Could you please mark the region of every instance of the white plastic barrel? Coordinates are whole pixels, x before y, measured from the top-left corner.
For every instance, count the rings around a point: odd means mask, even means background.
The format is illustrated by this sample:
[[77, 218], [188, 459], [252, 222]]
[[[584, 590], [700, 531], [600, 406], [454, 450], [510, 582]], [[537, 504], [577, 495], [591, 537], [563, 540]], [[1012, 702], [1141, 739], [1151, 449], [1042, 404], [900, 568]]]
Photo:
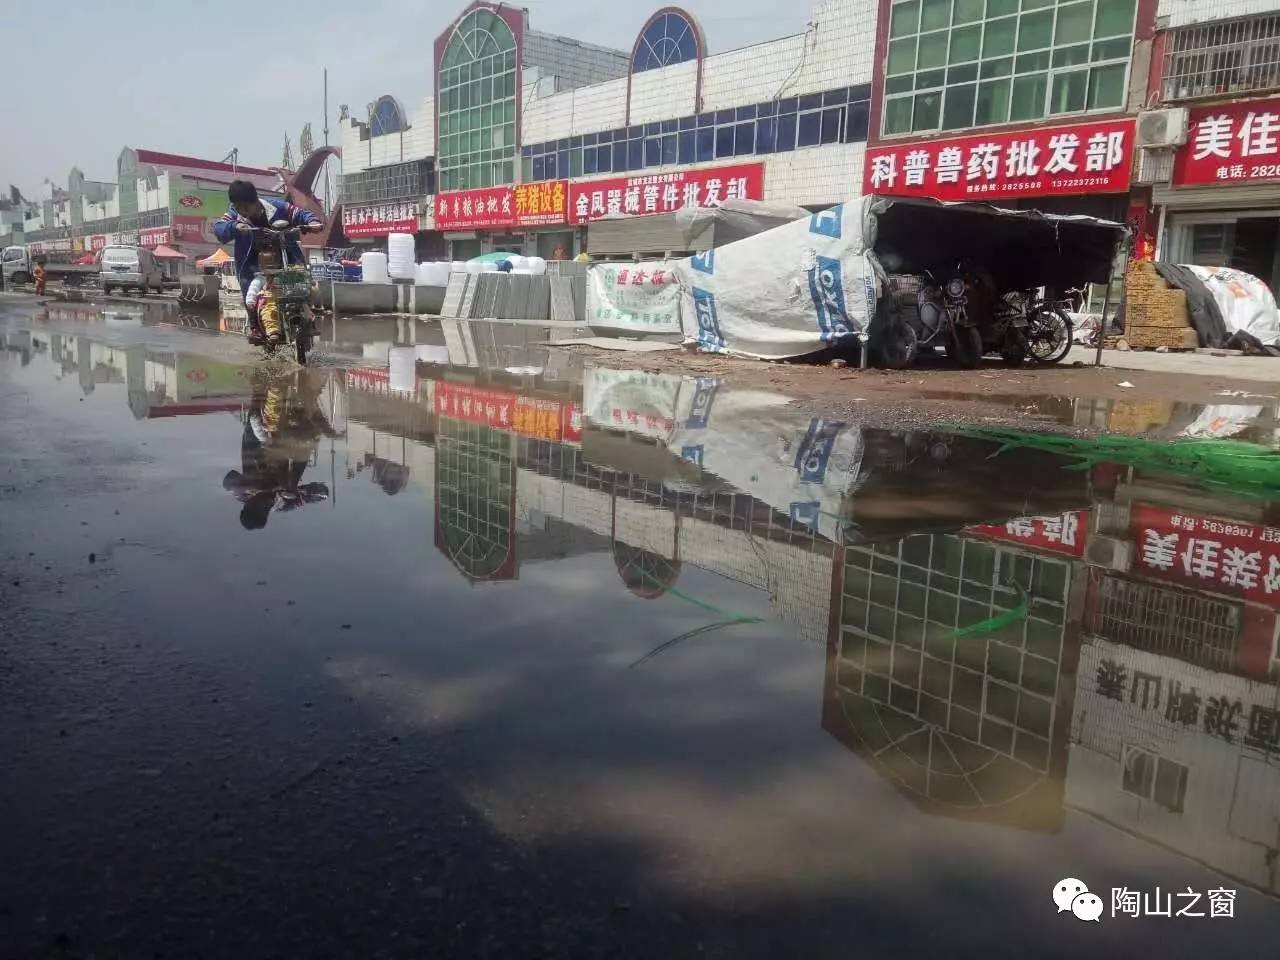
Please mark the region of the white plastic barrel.
[[413, 280], [415, 275], [414, 250], [414, 240], [412, 234], [402, 233], [393, 233], [388, 236], [388, 271], [391, 278], [398, 280]]
[[388, 262], [388, 256], [380, 252], [369, 252], [361, 255], [360, 261], [362, 272], [362, 281], [368, 283], [389, 283]]
[[546, 260], [540, 257], [534, 257], [526, 258], [527, 262], [525, 265], [530, 270], [533, 275], [541, 275], [545, 274], [547, 269]]

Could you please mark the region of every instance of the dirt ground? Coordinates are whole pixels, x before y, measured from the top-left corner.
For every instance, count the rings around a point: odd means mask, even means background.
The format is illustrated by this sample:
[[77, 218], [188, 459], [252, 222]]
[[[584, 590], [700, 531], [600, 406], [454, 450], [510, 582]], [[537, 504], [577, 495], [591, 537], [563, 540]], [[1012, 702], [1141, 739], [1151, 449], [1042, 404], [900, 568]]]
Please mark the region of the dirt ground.
[[1213, 375], [1203, 376], [1069, 364], [1011, 369], [991, 359], [978, 371], [958, 370], [942, 362], [905, 371], [866, 370], [824, 362], [785, 361], [779, 362], [717, 356], [682, 350], [652, 353], [613, 351], [582, 345], [559, 347], [590, 365], [689, 376], [712, 376], [740, 389], [763, 389], [786, 394], [820, 413], [833, 416], [880, 414], [876, 418], [903, 423], [961, 418], [1008, 421], [1039, 420], [1060, 426], [1071, 425], [1073, 409], [1079, 400], [1093, 400], [1102, 408], [1108, 403], [1160, 405], [1246, 403], [1271, 407], [1280, 397], [1280, 383]]

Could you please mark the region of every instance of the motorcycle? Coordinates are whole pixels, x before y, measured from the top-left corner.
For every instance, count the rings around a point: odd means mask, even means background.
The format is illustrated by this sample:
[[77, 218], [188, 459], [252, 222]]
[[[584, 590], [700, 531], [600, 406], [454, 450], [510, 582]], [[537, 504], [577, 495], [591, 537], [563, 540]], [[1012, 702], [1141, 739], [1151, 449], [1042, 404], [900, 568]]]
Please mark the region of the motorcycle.
[[298, 364], [305, 365], [316, 331], [310, 306], [311, 290], [311, 278], [305, 266], [288, 264], [284, 240], [300, 236], [300, 229], [283, 220], [276, 220], [267, 228], [251, 227], [258, 258], [258, 270], [267, 277], [267, 289], [276, 301], [280, 315], [281, 346], [292, 344]]
[[928, 270], [917, 298], [920, 329], [918, 336], [920, 346], [930, 348], [937, 341], [943, 343], [949, 356], [961, 367], [972, 369], [979, 366], [984, 352], [983, 336], [978, 326], [975, 312], [971, 310], [971, 301], [976, 289], [975, 280], [958, 266], [956, 272], [941, 285]]

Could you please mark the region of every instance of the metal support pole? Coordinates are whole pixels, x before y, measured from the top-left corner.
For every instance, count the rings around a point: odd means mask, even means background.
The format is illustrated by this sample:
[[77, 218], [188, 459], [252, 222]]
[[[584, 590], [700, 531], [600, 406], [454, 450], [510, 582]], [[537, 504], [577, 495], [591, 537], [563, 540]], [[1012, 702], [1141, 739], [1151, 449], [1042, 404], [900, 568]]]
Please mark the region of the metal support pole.
[[[1095, 366], [1101, 366], [1107, 320], [1112, 298], [1112, 289], [1114, 282], [1114, 260], [1109, 276], [1098, 333], [1095, 362]], [[1121, 245], [1121, 263], [1128, 266], [1129, 240], [1127, 235]], [[1123, 272], [1121, 276], [1123, 281]]]

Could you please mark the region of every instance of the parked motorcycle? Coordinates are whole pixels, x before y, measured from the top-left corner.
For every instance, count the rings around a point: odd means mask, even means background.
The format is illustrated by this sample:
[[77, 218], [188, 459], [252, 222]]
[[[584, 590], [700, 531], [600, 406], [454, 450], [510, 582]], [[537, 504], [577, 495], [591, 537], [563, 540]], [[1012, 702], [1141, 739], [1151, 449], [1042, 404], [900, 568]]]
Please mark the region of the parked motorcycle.
[[931, 272], [925, 272], [925, 282], [918, 295], [919, 325], [918, 337], [921, 347], [931, 347], [939, 343], [944, 345], [948, 354], [959, 366], [970, 369], [979, 367], [984, 350], [983, 337], [978, 325], [978, 315], [971, 307], [971, 301], [977, 285], [975, 279], [958, 265], [956, 272], [940, 284]]
[[310, 305], [311, 289], [311, 278], [306, 266], [287, 264], [285, 241], [299, 236], [300, 230], [284, 220], [276, 220], [267, 228], [252, 227], [254, 243], [258, 256], [258, 268], [268, 279], [267, 289], [278, 305], [282, 340], [281, 345], [293, 344], [297, 362], [304, 366], [316, 332]]

